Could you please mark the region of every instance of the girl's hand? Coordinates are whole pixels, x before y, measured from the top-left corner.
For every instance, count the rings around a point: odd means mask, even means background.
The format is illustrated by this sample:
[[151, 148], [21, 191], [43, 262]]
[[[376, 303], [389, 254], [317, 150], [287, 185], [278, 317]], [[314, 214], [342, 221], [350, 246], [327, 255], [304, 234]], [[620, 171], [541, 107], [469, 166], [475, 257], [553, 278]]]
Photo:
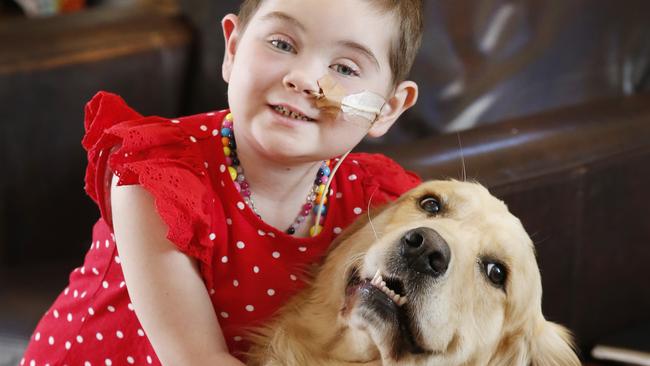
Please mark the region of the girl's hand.
[[116, 186], [117, 178], [113, 177], [111, 193], [112, 217], [116, 242], [128, 291], [137, 316], [163, 365], [244, 365], [229, 354], [212, 304], [200, 274], [198, 262], [181, 252], [166, 237], [168, 229], [155, 209], [153, 197], [142, 186]]

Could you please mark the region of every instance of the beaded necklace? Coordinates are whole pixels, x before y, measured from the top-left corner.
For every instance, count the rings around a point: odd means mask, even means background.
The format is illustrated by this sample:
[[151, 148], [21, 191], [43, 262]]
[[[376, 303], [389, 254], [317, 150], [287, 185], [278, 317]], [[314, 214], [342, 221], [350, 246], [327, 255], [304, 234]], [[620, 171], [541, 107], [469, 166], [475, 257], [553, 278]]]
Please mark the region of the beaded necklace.
[[[322, 230], [322, 225], [327, 213], [327, 195], [324, 194], [331, 172], [329, 165], [330, 161], [323, 161], [304, 204], [294, 221], [286, 231], [287, 234], [291, 235], [295, 234], [300, 225], [306, 221], [312, 211], [320, 221], [314, 223], [309, 232], [312, 237], [318, 235]], [[246, 180], [243, 169], [237, 156], [235, 139], [233, 127], [233, 117], [230, 112], [224, 118], [221, 131], [223, 148], [225, 156], [227, 167], [236, 189], [242, 195], [245, 202], [258, 217], [262, 218], [255, 206], [249, 184]]]

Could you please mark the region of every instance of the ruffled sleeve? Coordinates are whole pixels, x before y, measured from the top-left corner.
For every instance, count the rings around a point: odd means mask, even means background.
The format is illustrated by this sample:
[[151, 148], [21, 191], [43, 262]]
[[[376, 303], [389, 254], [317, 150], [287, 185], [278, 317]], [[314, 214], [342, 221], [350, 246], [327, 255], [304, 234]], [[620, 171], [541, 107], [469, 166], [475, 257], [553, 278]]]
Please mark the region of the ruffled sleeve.
[[375, 207], [394, 200], [407, 191], [415, 187], [421, 183], [421, 179], [416, 173], [406, 170], [393, 160], [381, 154], [374, 154], [360, 153], [355, 155], [354, 159], [357, 160], [360, 166], [365, 172], [362, 183], [364, 187], [364, 191], [367, 196], [365, 202], [371, 202]]
[[179, 125], [179, 121], [155, 117], [143, 117], [129, 107], [119, 96], [101, 91], [85, 107], [85, 125], [86, 133], [82, 141], [83, 147], [87, 150], [88, 162], [85, 179], [85, 191], [98, 205], [103, 218], [112, 229], [110, 206], [110, 187], [112, 172], [119, 177], [118, 185], [140, 185], [154, 196], [156, 210], [168, 227], [167, 238], [183, 252], [201, 261], [204, 280], [211, 281], [211, 267], [214, 245], [210, 228], [219, 212], [220, 202], [215, 201], [209, 178], [205, 173], [199, 145], [195, 137], [188, 136]]

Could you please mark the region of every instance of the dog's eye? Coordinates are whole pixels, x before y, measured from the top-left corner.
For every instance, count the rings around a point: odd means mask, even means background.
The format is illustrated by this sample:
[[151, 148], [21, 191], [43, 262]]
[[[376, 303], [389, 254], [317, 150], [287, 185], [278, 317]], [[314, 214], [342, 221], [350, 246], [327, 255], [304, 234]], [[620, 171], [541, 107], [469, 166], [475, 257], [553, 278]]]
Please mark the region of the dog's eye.
[[501, 287], [504, 285], [507, 275], [506, 271], [503, 265], [496, 263], [486, 263], [485, 268], [486, 274], [489, 280], [495, 285]]
[[438, 214], [441, 210], [441, 205], [437, 198], [429, 196], [428, 196], [421, 199], [419, 204], [422, 209], [427, 212], [431, 214]]

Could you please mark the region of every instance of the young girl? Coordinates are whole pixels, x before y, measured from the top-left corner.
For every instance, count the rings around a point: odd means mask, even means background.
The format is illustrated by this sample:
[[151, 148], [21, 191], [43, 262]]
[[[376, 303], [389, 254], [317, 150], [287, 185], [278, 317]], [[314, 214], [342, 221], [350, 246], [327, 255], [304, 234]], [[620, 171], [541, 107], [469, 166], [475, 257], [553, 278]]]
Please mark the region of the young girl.
[[[21, 364], [38, 365], [236, 365], [246, 349], [245, 328], [262, 324], [291, 296], [304, 286], [305, 270], [319, 262], [336, 236], [369, 207], [391, 200], [419, 183], [419, 179], [382, 155], [354, 154], [341, 158], [365, 136], [382, 136], [398, 117], [417, 101], [417, 84], [405, 80], [421, 37], [421, 1], [352, 0], [246, 0], [239, 16], [227, 15], [222, 22], [226, 45], [222, 71], [228, 87], [230, 111], [213, 112], [175, 119], [142, 116], [128, 107], [117, 95], [100, 92], [86, 106], [86, 134], [82, 142], [88, 153], [86, 191], [98, 205], [102, 216], [93, 229], [93, 241], [83, 265], [72, 272], [69, 284], [39, 322]], [[375, 112], [363, 99], [370, 95], [379, 96], [383, 104]], [[365, 124], [359, 114], [373, 115]]]

